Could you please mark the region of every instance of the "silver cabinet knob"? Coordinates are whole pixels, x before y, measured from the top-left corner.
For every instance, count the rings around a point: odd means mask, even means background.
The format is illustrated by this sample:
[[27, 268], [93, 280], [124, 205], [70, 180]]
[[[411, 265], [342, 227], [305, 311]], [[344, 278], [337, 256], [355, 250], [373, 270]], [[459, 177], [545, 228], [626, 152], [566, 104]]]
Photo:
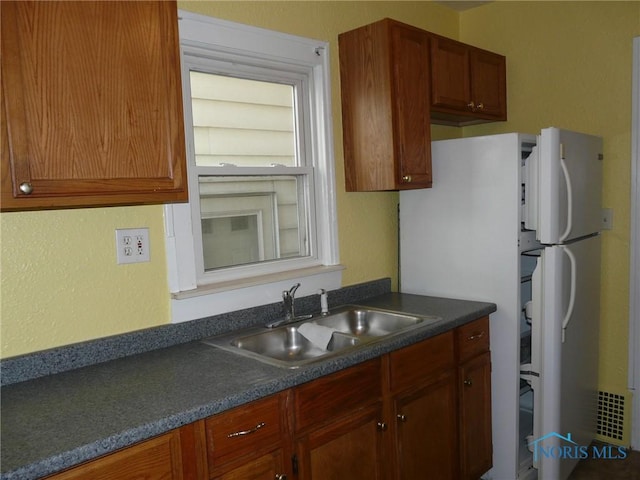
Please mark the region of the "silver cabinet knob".
[[402, 180], [405, 182], [409, 183], [413, 180], [412, 179], [411, 175], [406, 175], [402, 177]]
[[275, 480], [287, 480], [287, 478], [286, 474], [276, 474], [275, 476]]
[[24, 182], [20, 184], [19, 189], [21, 192], [27, 195], [31, 194], [33, 192], [33, 188], [30, 182]]
[[473, 384], [471, 379], [467, 379], [463, 381], [463, 384], [466, 386], [472, 386]]
[[398, 420], [403, 423], [407, 421], [407, 419], [406, 415], [402, 414], [398, 414], [397, 417]]
[[386, 431], [388, 427], [386, 423], [382, 422], [378, 422], [377, 425], [378, 430], [381, 431]]

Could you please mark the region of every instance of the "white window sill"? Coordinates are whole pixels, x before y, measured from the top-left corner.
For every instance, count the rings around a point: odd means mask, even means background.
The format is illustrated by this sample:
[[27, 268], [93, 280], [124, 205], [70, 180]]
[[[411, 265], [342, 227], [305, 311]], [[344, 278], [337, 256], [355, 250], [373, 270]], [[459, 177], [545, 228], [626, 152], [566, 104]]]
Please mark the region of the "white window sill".
[[311, 267], [249, 278], [199, 286], [195, 289], [171, 294], [172, 323], [178, 323], [271, 303], [276, 303], [282, 300], [282, 291], [290, 289], [293, 284], [300, 283], [301, 285], [297, 292], [298, 297], [315, 294], [319, 289], [334, 290], [342, 286], [342, 271], [345, 267], [341, 265]]

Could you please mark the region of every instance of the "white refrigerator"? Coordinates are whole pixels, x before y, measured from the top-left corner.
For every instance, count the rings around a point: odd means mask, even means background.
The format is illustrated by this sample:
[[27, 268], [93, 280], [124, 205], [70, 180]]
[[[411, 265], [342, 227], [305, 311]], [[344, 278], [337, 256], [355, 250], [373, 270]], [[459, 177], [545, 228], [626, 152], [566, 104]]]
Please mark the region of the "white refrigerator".
[[491, 317], [493, 468], [484, 477], [499, 480], [538, 478], [543, 480], [566, 479], [580, 457], [580, 447], [587, 446], [596, 435], [599, 308], [602, 157], [601, 138], [548, 127], [538, 135], [507, 134], [432, 142], [433, 188], [400, 192], [400, 288], [401, 292], [496, 302], [497, 310]]

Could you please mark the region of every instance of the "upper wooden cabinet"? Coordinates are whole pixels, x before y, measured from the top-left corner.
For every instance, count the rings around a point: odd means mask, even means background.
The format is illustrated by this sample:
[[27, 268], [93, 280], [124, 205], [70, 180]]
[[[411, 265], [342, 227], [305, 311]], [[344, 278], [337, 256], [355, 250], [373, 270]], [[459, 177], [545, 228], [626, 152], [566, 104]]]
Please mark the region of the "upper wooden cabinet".
[[505, 57], [389, 19], [385, 19], [339, 35], [339, 40], [345, 179], [346, 191], [366, 191], [399, 190], [432, 187], [431, 157], [431, 122], [458, 126], [506, 119], [506, 78]]
[[141, 204], [183, 201], [187, 199], [185, 154], [176, 3], [172, 1], [132, 2], [3, 1], [0, 6], [2, 51], [1, 127], [2, 145], [2, 210], [18, 210], [83, 206]]
[[341, 34], [339, 40], [346, 191], [396, 190], [431, 187], [429, 58], [430, 54], [428, 34], [422, 30], [388, 19]]
[[506, 120], [506, 60], [503, 56], [436, 35], [431, 35], [431, 118], [434, 123], [463, 125], [493, 121]]

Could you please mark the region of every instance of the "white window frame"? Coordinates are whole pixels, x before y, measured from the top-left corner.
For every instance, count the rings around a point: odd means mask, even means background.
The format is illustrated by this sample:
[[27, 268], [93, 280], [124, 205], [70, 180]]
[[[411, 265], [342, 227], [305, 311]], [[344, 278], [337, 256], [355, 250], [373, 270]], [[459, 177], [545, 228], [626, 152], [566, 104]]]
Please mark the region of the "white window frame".
[[[193, 222], [199, 222], [199, 208], [192, 208], [191, 203], [165, 205], [165, 237], [173, 323], [278, 301], [283, 290], [288, 290], [294, 282], [302, 283], [297, 295], [314, 294], [318, 288], [333, 289], [341, 287], [341, 267], [339, 263], [331, 107], [329, 48], [328, 43], [213, 18], [179, 10], [179, 22], [187, 147], [187, 159], [189, 176], [190, 201], [199, 202], [197, 179], [198, 175], [193, 148], [191, 118], [189, 72], [199, 61], [219, 65], [221, 71], [238, 70], [232, 63], [239, 63], [253, 73], [273, 67], [281, 71], [284, 65], [305, 84], [303, 96], [309, 94], [308, 131], [312, 145], [304, 145], [311, 164], [303, 167], [314, 186], [308, 212], [312, 240], [310, 257], [281, 260], [220, 270], [213, 279], [203, 275], [198, 263], [202, 258], [199, 228], [194, 235]], [[233, 174], [246, 167], [215, 167], [218, 174]], [[274, 174], [289, 172], [278, 167], [250, 168]]]

